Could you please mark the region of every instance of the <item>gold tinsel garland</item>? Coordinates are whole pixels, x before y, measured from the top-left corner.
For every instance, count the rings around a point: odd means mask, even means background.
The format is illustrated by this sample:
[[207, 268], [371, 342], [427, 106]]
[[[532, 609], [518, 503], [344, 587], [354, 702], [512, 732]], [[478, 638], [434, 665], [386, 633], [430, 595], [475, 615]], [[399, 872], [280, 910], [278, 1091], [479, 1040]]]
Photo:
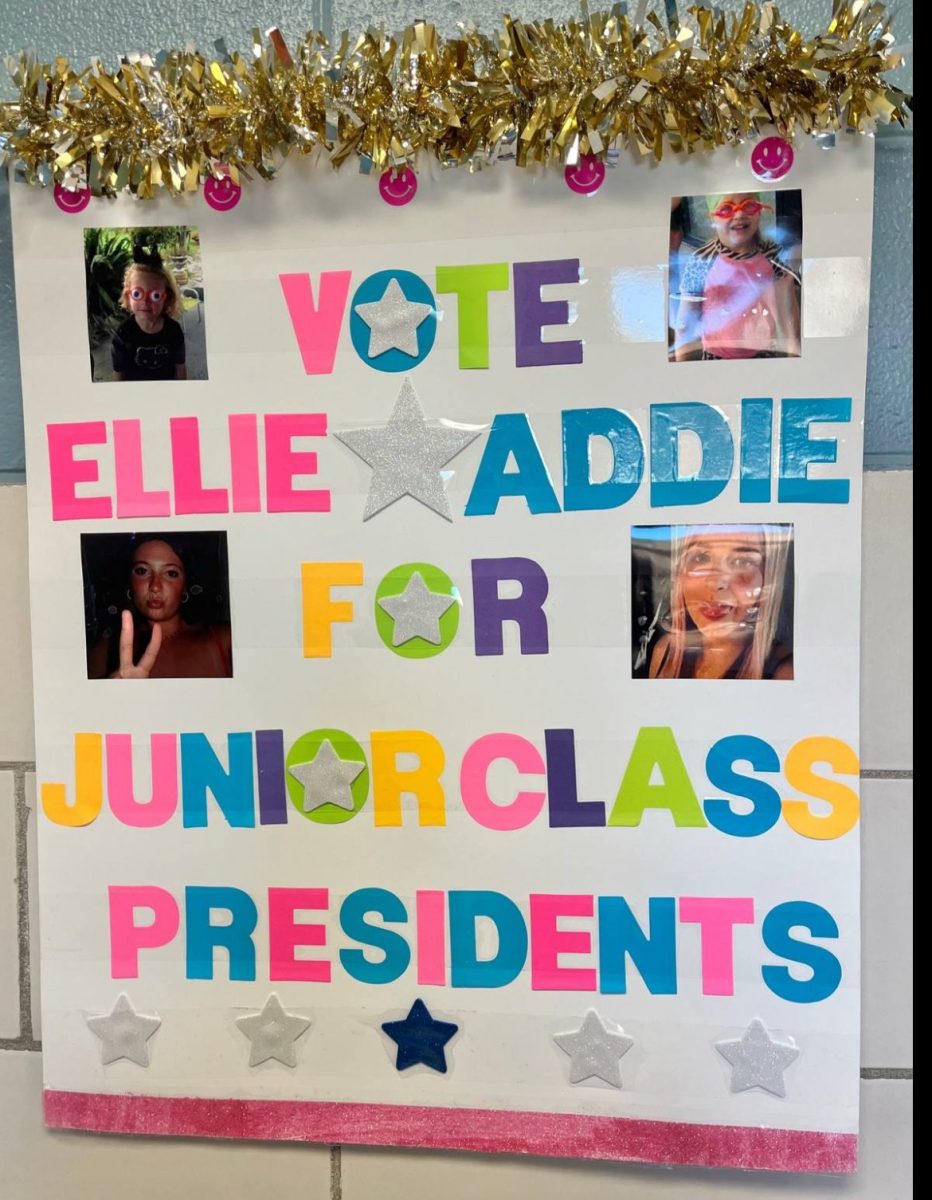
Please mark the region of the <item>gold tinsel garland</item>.
[[749, 4], [730, 18], [705, 5], [678, 11], [675, 0], [664, 0], [664, 15], [644, 14], [643, 0], [633, 16], [623, 4], [561, 23], [505, 21], [489, 35], [467, 24], [456, 37], [442, 38], [433, 24], [420, 22], [395, 35], [374, 27], [355, 38], [344, 32], [332, 46], [321, 32], [309, 32], [292, 53], [278, 30], [254, 31], [251, 54], [231, 52], [217, 42], [213, 58], [190, 49], [124, 57], [114, 74], [96, 60], [80, 71], [61, 58], [43, 65], [27, 54], [7, 62], [20, 97], [0, 106], [0, 160], [12, 162], [18, 179], [111, 195], [128, 190], [145, 199], [161, 187], [176, 193], [194, 190], [225, 166], [238, 184], [253, 173], [270, 179], [290, 154], [314, 154], [337, 168], [354, 158], [364, 173], [415, 164], [420, 155], [433, 155], [441, 165], [478, 169], [506, 158], [520, 166], [575, 163], [582, 153], [605, 157], [610, 149], [629, 147], [654, 158], [739, 142], [772, 125], [787, 137], [847, 130], [872, 133], [878, 123], [905, 122], [911, 98], [883, 78], [899, 62], [884, 5], [866, 0], [839, 0], [826, 30], [808, 39], [781, 18], [775, 3]]

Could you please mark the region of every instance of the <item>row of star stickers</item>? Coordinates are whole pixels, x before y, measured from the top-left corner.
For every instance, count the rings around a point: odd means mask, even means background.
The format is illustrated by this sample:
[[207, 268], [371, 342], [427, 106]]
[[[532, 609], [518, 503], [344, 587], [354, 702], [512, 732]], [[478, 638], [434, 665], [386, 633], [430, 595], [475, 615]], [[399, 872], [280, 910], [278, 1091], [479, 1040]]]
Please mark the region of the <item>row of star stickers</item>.
[[[731, 1066], [731, 1092], [759, 1088], [779, 1097], [785, 1097], [784, 1071], [800, 1054], [795, 1044], [775, 1040], [758, 1018], [751, 1020], [741, 1038], [718, 1041], [713, 1045]], [[623, 1086], [619, 1063], [636, 1042], [623, 1029], [589, 1009], [578, 1029], [553, 1035], [553, 1042], [570, 1057], [569, 1082], [575, 1084], [598, 1078], [618, 1089]], [[420, 1063], [442, 1074], [448, 1071], [445, 1048], [461, 1026], [434, 1018], [421, 998], [415, 1000], [405, 1019], [382, 1022], [381, 1029], [397, 1045], [395, 1068], [401, 1072]], [[272, 1059], [292, 1068], [297, 1066], [296, 1043], [311, 1026], [310, 1019], [285, 1011], [276, 993], [270, 994], [261, 1012], [236, 1018], [236, 1025], [251, 1043], [249, 1062], [250, 1068]], [[88, 1027], [102, 1041], [101, 1060], [104, 1065], [124, 1058], [146, 1068], [150, 1065], [148, 1041], [162, 1024], [159, 1016], [137, 1013], [126, 993], [121, 994], [109, 1014], [86, 1018]]]

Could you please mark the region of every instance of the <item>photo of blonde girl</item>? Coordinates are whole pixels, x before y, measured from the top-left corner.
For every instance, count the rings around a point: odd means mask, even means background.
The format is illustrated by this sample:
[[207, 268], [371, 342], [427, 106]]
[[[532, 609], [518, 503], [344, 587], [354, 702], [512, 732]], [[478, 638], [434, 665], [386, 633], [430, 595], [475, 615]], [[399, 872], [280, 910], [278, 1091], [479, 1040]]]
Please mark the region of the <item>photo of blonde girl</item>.
[[141, 226], [137, 227], [89, 228], [84, 230], [85, 280], [91, 373], [94, 382], [163, 382], [207, 379], [204, 290], [199, 231], [193, 226]]
[[794, 679], [792, 525], [705, 525], [637, 527], [632, 530], [632, 568], [634, 676], [653, 679], [695, 679], [790, 680]]

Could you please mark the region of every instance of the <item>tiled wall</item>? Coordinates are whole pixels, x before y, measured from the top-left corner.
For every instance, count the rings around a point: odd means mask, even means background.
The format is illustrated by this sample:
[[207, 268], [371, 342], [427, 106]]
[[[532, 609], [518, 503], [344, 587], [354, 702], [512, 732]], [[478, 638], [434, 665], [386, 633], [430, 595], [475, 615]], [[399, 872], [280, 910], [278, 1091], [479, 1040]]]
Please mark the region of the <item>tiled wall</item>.
[[38, 938], [35, 886], [35, 787], [27, 588], [25, 488], [0, 487], [0, 544], [5, 549], [0, 581], [0, 970], [0, 1200], [242, 1200], [271, 1196], [284, 1200], [491, 1200], [598, 1200], [615, 1196], [627, 1200], [752, 1200], [842, 1197], [863, 1200], [907, 1200], [912, 1194], [911, 1167], [912, 1053], [911, 1006], [912, 719], [911, 704], [911, 472], [871, 472], [865, 476], [862, 671], [862, 878], [863, 972], [861, 1170], [849, 1179], [663, 1169], [565, 1161], [365, 1149], [109, 1137], [46, 1131], [41, 1122], [41, 1055], [38, 1004]]

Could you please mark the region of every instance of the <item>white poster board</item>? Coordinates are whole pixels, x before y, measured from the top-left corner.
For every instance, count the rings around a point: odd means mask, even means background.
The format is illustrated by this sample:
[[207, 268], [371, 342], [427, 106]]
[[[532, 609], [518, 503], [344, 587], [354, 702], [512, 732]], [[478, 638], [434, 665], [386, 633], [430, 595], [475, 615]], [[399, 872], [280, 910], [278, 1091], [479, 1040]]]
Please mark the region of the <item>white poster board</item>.
[[[26, 421], [40, 837], [43, 1051], [48, 1125], [97, 1130], [444, 1147], [813, 1171], [856, 1169], [859, 1076], [858, 705], [861, 466], [873, 164], [871, 139], [840, 137], [832, 150], [799, 143], [794, 168], [779, 184], [758, 184], [742, 148], [650, 165], [622, 156], [596, 196], [574, 196], [558, 174], [436, 172], [407, 207], [384, 205], [371, 181], [290, 162], [272, 185], [252, 184], [229, 212], [193, 199], [94, 200], [79, 214], [62, 213], [42, 189], [14, 187], [15, 268]], [[86, 231], [139, 228], [150, 271], [127, 278], [140, 297], [115, 317], [93, 290], [112, 288], [119, 238], [89, 243]], [[156, 252], [180, 281], [185, 370], [166, 334]], [[134, 614], [122, 674], [137, 674], [156, 625], [166, 631], [147, 679], [120, 679], [119, 614]], [[709, 231], [735, 219], [741, 250], [710, 250]], [[762, 277], [767, 285], [729, 310], [735, 279]]]

